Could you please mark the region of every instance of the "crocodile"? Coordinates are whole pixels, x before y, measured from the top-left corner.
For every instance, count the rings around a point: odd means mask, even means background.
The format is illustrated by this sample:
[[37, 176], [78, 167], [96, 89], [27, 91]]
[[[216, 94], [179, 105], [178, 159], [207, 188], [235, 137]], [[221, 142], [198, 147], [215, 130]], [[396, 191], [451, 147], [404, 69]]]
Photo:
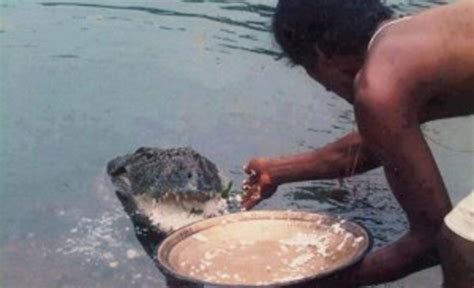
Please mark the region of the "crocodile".
[[141, 147], [133, 153], [118, 157], [110, 161], [107, 166], [107, 172], [116, 189], [116, 194], [126, 212], [129, 216], [134, 225], [136, 236], [149, 256], [153, 258], [156, 249], [166, 236], [183, 226], [199, 220], [240, 210], [239, 192], [230, 192], [231, 182], [225, 183], [215, 164], [208, 159], [189, 147], [165, 149]]

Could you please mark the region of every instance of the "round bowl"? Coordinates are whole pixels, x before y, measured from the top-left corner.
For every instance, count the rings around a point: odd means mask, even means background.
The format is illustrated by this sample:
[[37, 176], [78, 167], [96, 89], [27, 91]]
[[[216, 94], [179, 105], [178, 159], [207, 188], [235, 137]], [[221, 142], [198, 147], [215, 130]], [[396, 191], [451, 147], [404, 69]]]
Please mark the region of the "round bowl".
[[253, 211], [238, 213], [202, 220], [181, 228], [174, 232], [163, 241], [156, 254], [157, 264], [168, 277], [195, 284], [223, 287], [269, 287], [293, 285], [307, 282], [322, 278], [355, 264], [365, 255], [371, 244], [371, 239], [365, 228], [358, 224], [341, 218], [322, 213], [314, 213], [291, 211]]

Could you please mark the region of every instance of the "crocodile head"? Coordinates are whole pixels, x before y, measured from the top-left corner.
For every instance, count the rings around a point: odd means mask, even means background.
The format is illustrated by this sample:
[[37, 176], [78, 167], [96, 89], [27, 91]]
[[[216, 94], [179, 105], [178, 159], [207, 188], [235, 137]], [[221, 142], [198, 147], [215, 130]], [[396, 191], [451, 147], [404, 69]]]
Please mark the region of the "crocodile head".
[[155, 148], [140, 148], [134, 153], [119, 157], [109, 162], [107, 169], [108, 174], [112, 177], [113, 182], [119, 190], [136, 195], [147, 195], [157, 200], [163, 199], [169, 194], [173, 194], [177, 197], [200, 199], [204, 201], [214, 197], [216, 192], [222, 190], [222, 183], [216, 166], [209, 160], [190, 148], [161, 149]]
[[155, 148], [139, 148], [135, 153], [115, 158], [108, 163], [107, 171], [113, 183], [117, 189], [117, 194], [126, 211], [134, 222], [139, 220], [143, 222], [148, 221], [153, 227], [161, 232], [169, 233], [185, 225], [201, 219], [219, 215], [226, 213], [228, 204], [221, 194], [223, 190], [222, 181], [217, 168], [211, 161], [190, 148], [161, 149]]

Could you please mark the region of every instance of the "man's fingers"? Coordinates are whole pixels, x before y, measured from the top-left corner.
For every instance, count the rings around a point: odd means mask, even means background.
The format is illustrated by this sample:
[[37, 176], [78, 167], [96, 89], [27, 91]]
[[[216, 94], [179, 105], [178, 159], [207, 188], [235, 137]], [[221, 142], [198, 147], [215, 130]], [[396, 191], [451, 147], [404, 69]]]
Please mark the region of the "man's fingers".
[[243, 170], [246, 174], [250, 174], [250, 171], [249, 164], [245, 164], [242, 168]]
[[248, 200], [248, 201], [242, 203], [242, 207], [246, 210], [250, 210], [252, 208], [257, 204], [252, 201]]
[[247, 164], [242, 167], [244, 171], [247, 175], [253, 176], [257, 176], [257, 171], [255, 169], [251, 168], [250, 164]]
[[253, 208], [252, 207], [254, 206], [260, 201], [261, 197], [261, 188], [258, 186], [253, 186], [245, 185], [245, 189], [243, 186], [243, 190], [246, 192], [241, 203], [243, 204], [241, 205], [247, 209]]
[[245, 186], [250, 186], [256, 184], [258, 181], [258, 177], [254, 176], [249, 176], [248, 178], [243, 180], [241, 183], [241, 188], [245, 190], [244, 187]]
[[242, 202], [244, 202], [248, 200], [255, 192], [255, 189], [251, 189], [253, 188], [249, 185], [243, 185], [242, 187], [242, 191], [243, 189], [245, 193], [244, 193]]
[[249, 197], [243, 203], [242, 201], [242, 206], [247, 210], [251, 209], [252, 208], [256, 205], [261, 201], [261, 197], [260, 199], [259, 195], [252, 195]]

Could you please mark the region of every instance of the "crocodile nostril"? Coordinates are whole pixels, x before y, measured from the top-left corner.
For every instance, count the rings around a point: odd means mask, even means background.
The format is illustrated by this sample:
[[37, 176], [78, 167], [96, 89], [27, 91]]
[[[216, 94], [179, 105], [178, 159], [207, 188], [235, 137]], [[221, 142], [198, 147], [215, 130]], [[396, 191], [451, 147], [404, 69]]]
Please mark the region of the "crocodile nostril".
[[127, 173], [127, 171], [125, 167], [121, 167], [115, 170], [116, 171], [111, 172], [111, 176], [114, 177], [118, 176], [119, 175]]
[[192, 173], [188, 173], [187, 176], [188, 178], [192, 178]]

